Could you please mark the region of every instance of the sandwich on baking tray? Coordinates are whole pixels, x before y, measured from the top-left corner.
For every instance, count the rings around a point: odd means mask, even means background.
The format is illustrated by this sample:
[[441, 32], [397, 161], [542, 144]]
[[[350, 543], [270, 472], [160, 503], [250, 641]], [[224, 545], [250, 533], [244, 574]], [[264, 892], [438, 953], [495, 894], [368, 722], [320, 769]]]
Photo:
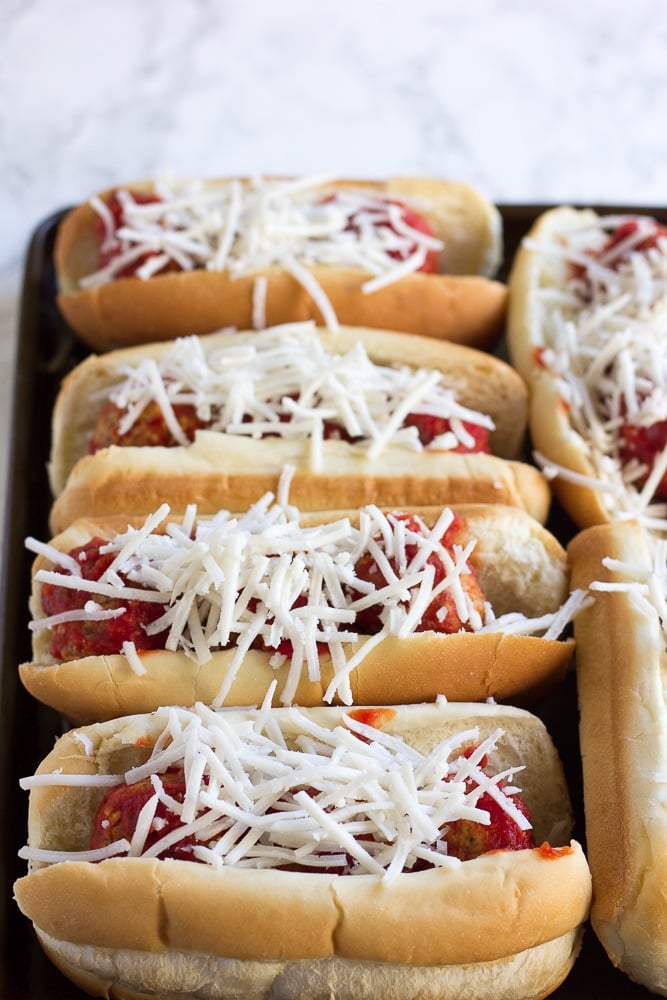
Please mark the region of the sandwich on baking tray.
[[589, 865], [576, 839], [566, 778], [551, 736], [529, 707], [556, 687], [572, 664], [570, 624], [588, 603], [587, 587], [572, 589], [565, 547], [544, 527], [551, 495], [541, 472], [522, 458], [529, 393], [514, 370], [489, 354], [503, 327], [507, 290], [495, 277], [502, 249], [501, 216], [469, 186], [406, 177], [381, 183], [247, 178], [210, 182], [150, 182], [113, 189], [72, 211], [61, 227], [56, 248], [60, 307], [72, 327], [96, 351], [65, 379], [53, 416], [51, 539], [33, 539], [32, 659], [19, 669], [25, 688], [73, 725], [23, 786], [30, 793], [26, 875], [15, 883], [16, 900], [54, 964], [87, 993], [120, 998], [269, 996], [539, 998], [557, 989], [578, 955], [591, 897]]

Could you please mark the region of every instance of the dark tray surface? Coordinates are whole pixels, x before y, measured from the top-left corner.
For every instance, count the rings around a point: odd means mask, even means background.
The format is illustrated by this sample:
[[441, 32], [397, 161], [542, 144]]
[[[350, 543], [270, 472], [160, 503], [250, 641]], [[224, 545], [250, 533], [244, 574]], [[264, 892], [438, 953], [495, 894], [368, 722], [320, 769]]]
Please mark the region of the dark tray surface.
[[[26, 871], [16, 853], [26, 838], [27, 795], [18, 789], [19, 778], [32, 773], [62, 730], [61, 718], [28, 696], [18, 679], [17, 665], [30, 657], [27, 602], [30, 590], [30, 555], [23, 546], [27, 535], [48, 539], [47, 519], [50, 501], [46, 467], [50, 446], [51, 412], [61, 377], [85, 356], [86, 350], [65, 324], [55, 306], [53, 243], [64, 210], [44, 220], [35, 230], [26, 255], [20, 314], [11, 436], [3, 564], [0, 568], [0, 646], [2, 653], [0, 691], [0, 780], [4, 795], [3, 821], [0, 825], [0, 877], [2, 881], [0, 983], [0, 997], [27, 1000], [82, 1000], [83, 995], [46, 960], [28, 921], [23, 918], [12, 899], [12, 883]], [[581, 954], [567, 980], [552, 996], [558, 1000], [642, 1000], [653, 995], [613, 968], [591, 929], [587, 928]], [[546, 722], [563, 758], [577, 815], [576, 837], [584, 841], [575, 685], [571, 676], [555, 695], [534, 709]], [[531, 222], [550, 205], [500, 205], [505, 227], [505, 260], [509, 261]], [[622, 213], [640, 211], [667, 221], [667, 210], [603, 205], [602, 210]], [[556, 509], [549, 526], [566, 542], [573, 528]]]

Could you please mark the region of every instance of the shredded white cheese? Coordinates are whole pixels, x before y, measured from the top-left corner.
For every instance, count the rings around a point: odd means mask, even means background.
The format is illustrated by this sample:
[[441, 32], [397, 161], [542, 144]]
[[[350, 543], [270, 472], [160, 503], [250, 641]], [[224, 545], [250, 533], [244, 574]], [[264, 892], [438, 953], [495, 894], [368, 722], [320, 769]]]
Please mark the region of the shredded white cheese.
[[321, 448], [324, 421], [334, 424], [353, 439], [353, 447], [375, 457], [390, 445], [416, 451], [423, 449], [416, 426], [404, 426], [405, 419], [411, 414], [450, 422], [448, 431], [439, 434], [425, 447], [442, 452], [471, 446], [472, 439], [466, 425], [476, 426], [490, 432], [495, 428], [492, 417], [461, 404], [443, 371], [373, 363], [361, 341], [342, 354], [325, 350], [312, 323], [296, 323], [272, 328], [246, 340], [207, 351], [200, 337], [180, 338], [162, 359], [145, 358], [135, 366], [119, 365], [117, 379], [103, 395], [123, 410], [118, 429], [121, 435], [128, 433], [148, 404], [157, 404], [174, 439], [186, 447], [190, 442], [174, 416], [174, 406], [189, 405], [208, 429], [235, 436], [258, 438], [268, 434], [283, 438], [311, 438], [311, 466], [317, 470], [322, 467]]
[[[182, 523], [166, 523], [158, 530], [158, 515], [151, 515], [140, 529], [131, 528], [109, 540], [100, 551], [116, 555], [111, 565], [98, 581], [41, 568], [35, 581], [127, 601], [137, 600], [163, 603], [165, 612], [145, 628], [151, 636], [166, 632], [165, 649], [183, 652], [200, 664], [209, 660], [214, 650], [231, 650], [226, 676], [214, 704], [222, 704], [248, 651], [259, 643], [263, 648], [287, 650], [272, 657], [272, 666], [289, 665], [289, 678], [281, 698], [289, 703], [303, 674], [319, 681], [322, 649], [330, 656], [335, 674], [325, 694], [326, 702], [338, 697], [346, 704], [352, 703], [349, 675], [386, 635], [408, 636], [418, 628], [424, 611], [445, 590], [451, 595], [462, 625], [470, 631], [504, 631], [505, 617], [496, 620], [488, 601], [481, 615], [463, 584], [475, 542], [472, 538], [464, 549], [455, 544], [451, 553], [439, 541], [454, 515], [446, 508], [432, 529], [416, 516], [414, 529], [394, 513], [387, 515], [371, 504], [361, 509], [357, 528], [344, 518], [306, 527], [297, 508], [274, 503], [270, 493], [242, 515], [226, 511], [194, 523], [191, 508]], [[576, 605], [569, 606], [566, 614], [556, 612], [533, 621], [517, 614], [522, 632], [540, 634], [557, 619], [561, 629], [571, 620]], [[377, 608], [379, 631], [371, 636], [359, 633], [356, 618], [367, 608]], [[445, 567], [445, 578], [437, 585], [429, 558], [434, 552]], [[370, 580], [356, 566], [365, 557], [377, 565], [377, 574]], [[142, 654], [128, 650], [133, 668], [138, 672]], [[95, 617], [94, 601], [89, 613], [83, 610], [80, 617]], [[166, 506], [158, 513], [165, 519]]]
[[655, 222], [645, 217], [638, 217], [638, 230], [605, 253], [601, 252], [608, 239], [629, 218], [621, 216], [592, 216], [589, 223], [554, 235], [550, 242], [525, 241], [528, 248], [538, 253], [544, 262], [540, 285], [535, 292], [544, 342], [539, 363], [555, 380], [566, 411], [571, 435], [590, 463], [591, 475], [584, 476], [535, 454], [546, 475], [597, 490], [604, 506], [613, 519], [637, 518], [654, 530], [667, 530], [667, 503], [654, 501], [654, 492], [667, 468], [667, 450], [658, 455], [653, 471], [644, 484], [648, 469], [635, 461], [623, 462], [620, 429], [625, 424], [643, 429], [667, 419], [667, 238], [659, 235], [655, 246], [641, 248], [640, 244], [655, 233]]
[[[108, 263], [81, 280], [80, 288], [94, 288], [109, 282], [145, 254], [153, 254], [138, 268], [137, 276], [145, 281], [172, 261], [185, 272], [197, 268], [228, 272], [231, 276], [247, 275], [277, 267], [289, 272], [313, 297], [327, 326], [337, 327], [335, 311], [310, 269], [318, 265], [333, 265], [365, 272], [371, 276], [362, 288], [366, 295], [421, 268], [428, 252], [442, 250], [442, 241], [413, 228], [402, 218], [401, 208], [390, 199], [374, 195], [358, 187], [332, 187], [333, 177], [313, 176], [290, 181], [256, 178], [219, 185], [207, 185], [201, 181], [159, 181], [155, 188], [162, 201], [142, 204], [134, 199], [130, 191], [121, 189], [116, 193], [123, 209], [122, 224], [116, 230], [110, 211], [97, 197], [89, 202], [102, 221], [104, 231], [103, 252], [116, 251]], [[261, 290], [254, 304], [253, 320], [260, 323], [264, 307]], [[412, 205], [417, 210], [425, 208], [422, 202]], [[402, 198], [404, 204], [415, 200]]]
[[[447, 853], [442, 828], [461, 819], [488, 825], [491, 818], [479, 799], [486, 794], [524, 831], [532, 825], [510, 796], [520, 790], [512, 783], [523, 764], [489, 776], [483, 768], [484, 758], [493, 754], [505, 735], [500, 728], [482, 740], [477, 727], [461, 730], [436, 745], [430, 753], [421, 753], [399, 737], [347, 716], [333, 729], [320, 725], [294, 707], [280, 725], [264, 705], [262, 709], [239, 717], [198, 704], [191, 708], [162, 708], [156, 713], [165, 723], [147, 762], [121, 775], [76, 775], [78, 785], [97, 787], [151, 779], [154, 791], [142, 809], [131, 841], [122, 840], [96, 852], [51, 851], [25, 846], [19, 856], [30, 861], [53, 863], [69, 860], [96, 860], [117, 854], [155, 858], [187, 836], [193, 836], [192, 858], [216, 867], [278, 868], [292, 865], [307, 870], [336, 867], [344, 874], [378, 873], [387, 883], [422, 860], [437, 867], [462, 863]], [[166, 793], [160, 776], [170, 767], [183, 768], [186, 788], [182, 803]], [[67, 785], [72, 776], [58, 772], [22, 780], [22, 788]], [[154, 819], [159, 800], [181, 819], [178, 828], [161, 836], [161, 824]], [[158, 835], [152, 846], [145, 844], [150, 833]]]

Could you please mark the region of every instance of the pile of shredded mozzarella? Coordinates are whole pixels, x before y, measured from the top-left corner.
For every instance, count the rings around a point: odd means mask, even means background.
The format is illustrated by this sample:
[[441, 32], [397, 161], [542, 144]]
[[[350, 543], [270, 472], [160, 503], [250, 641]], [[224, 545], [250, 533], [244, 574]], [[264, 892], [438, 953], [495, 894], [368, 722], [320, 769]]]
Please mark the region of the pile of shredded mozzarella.
[[[328, 327], [336, 328], [337, 320], [330, 302], [308, 268], [318, 265], [330, 265], [362, 271], [371, 276], [361, 288], [367, 295], [422, 268], [428, 252], [442, 249], [441, 241], [410, 227], [402, 217], [401, 207], [388, 199], [374, 196], [362, 188], [334, 188], [334, 177], [322, 175], [284, 181], [255, 178], [218, 185], [197, 181], [158, 180], [154, 188], [161, 201], [143, 204], [134, 200], [130, 191], [121, 189], [116, 192], [123, 209], [123, 225], [116, 230], [112, 212], [98, 196], [90, 200], [104, 227], [102, 250], [120, 249], [105, 266], [80, 280], [81, 289], [94, 288], [114, 280], [116, 275], [149, 253], [148, 259], [137, 268], [137, 277], [146, 280], [173, 261], [183, 272], [199, 268], [229, 272], [231, 276], [247, 275], [277, 267], [290, 274], [312, 295]], [[256, 325], [263, 326], [265, 286], [256, 287]]]
[[416, 427], [402, 425], [408, 414], [422, 414], [450, 421], [450, 430], [436, 437], [428, 448], [447, 451], [474, 443], [463, 422], [478, 425], [492, 432], [494, 425], [490, 417], [461, 405], [440, 370], [374, 364], [360, 340], [344, 353], [327, 352], [317, 336], [314, 322], [279, 326], [254, 335], [252, 339], [206, 351], [200, 337], [179, 338], [167, 354], [158, 360], [143, 358], [136, 366], [120, 365], [117, 384], [104, 392], [123, 412], [118, 432], [125, 435], [149, 403], [156, 402], [174, 439], [183, 446], [189, 443], [173, 411], [175, 405], [190, 405], [211, 430], [255, 438], [269, 434], [287, 438], [321, 438], [325, 421], [340, 425], [371, 458], [377, 456], [388, 444], [418, 451], [422, 448]]
[[[23, 789], [72, 784], [95, 787], [137, 782], [150, 776], [155, 792], [142, 809], [134, 836], [95, 851], [73, 852], [23, 848], [19, 854], [27, 860], [50, 863], [69, 860], [99, 860], [119, 854], [157, 858], [168, 847], [191, 835], [202, 842], [193, 846], [193, 858], [216, 867], [274, 868], [295, 865], [305, 870], [340, 867], [352, 874], [375, 873], [388, 882], [419, 861], [434, 866], [461, 864], [448, 855], [441, 828], [460, 819], [489, 824], [489, 813], [478, 805], [481, 795], [489, 795], [523, 831], [531, 825], [509, 796], [518, 791], [511, 783], [522, 764], [489, 777], [482, 767], [503, 736], [501, 728], [482, 741], [476, 728], [456, 732], [425, 755], [398, 737], [347, 716], [333, 730], [320, 725], [295, 708], [289, 710], [290, 737], [283, 732], [267, 701], [261, 710], [240, 720], [229, 712], [211, 710], [200, 704], [191, 709], [170, 707], [157, 710], [165, 725], [147, 762], [122, 775], [68, 775], [60, 771], [22, 780]], [[144, 849], [160, 800], [180, 816], [183, 825]], [[171, 767], [184, 767], [186, 791], [182, 805], [166, 794], [159, 775]]]

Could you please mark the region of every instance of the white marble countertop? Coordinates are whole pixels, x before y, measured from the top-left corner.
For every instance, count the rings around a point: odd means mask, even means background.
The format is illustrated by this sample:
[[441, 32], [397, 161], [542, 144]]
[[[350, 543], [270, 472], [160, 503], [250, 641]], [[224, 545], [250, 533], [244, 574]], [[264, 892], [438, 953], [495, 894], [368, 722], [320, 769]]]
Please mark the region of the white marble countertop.
[[408, 4], [378, 0], [280, 0], [96, 0], [4, 0], [0, 7], [0, 373], [0, 499], [7, 483], [7, 445], [21, 274], [29, 237], [38, 223], [58, 208], [82, 200], [102, 187], [166, 169], [193, 176], [239, 173], [334, 171], [341, 175], [384, 176], [397, 172], [429, 174], [471, 181], [495, 200], [509, 203], [567, 201], [667, 205], [667, 62], [667, 10], [662, 0], [561, 0], [535, 4], [530, 0], [413, 0]]

